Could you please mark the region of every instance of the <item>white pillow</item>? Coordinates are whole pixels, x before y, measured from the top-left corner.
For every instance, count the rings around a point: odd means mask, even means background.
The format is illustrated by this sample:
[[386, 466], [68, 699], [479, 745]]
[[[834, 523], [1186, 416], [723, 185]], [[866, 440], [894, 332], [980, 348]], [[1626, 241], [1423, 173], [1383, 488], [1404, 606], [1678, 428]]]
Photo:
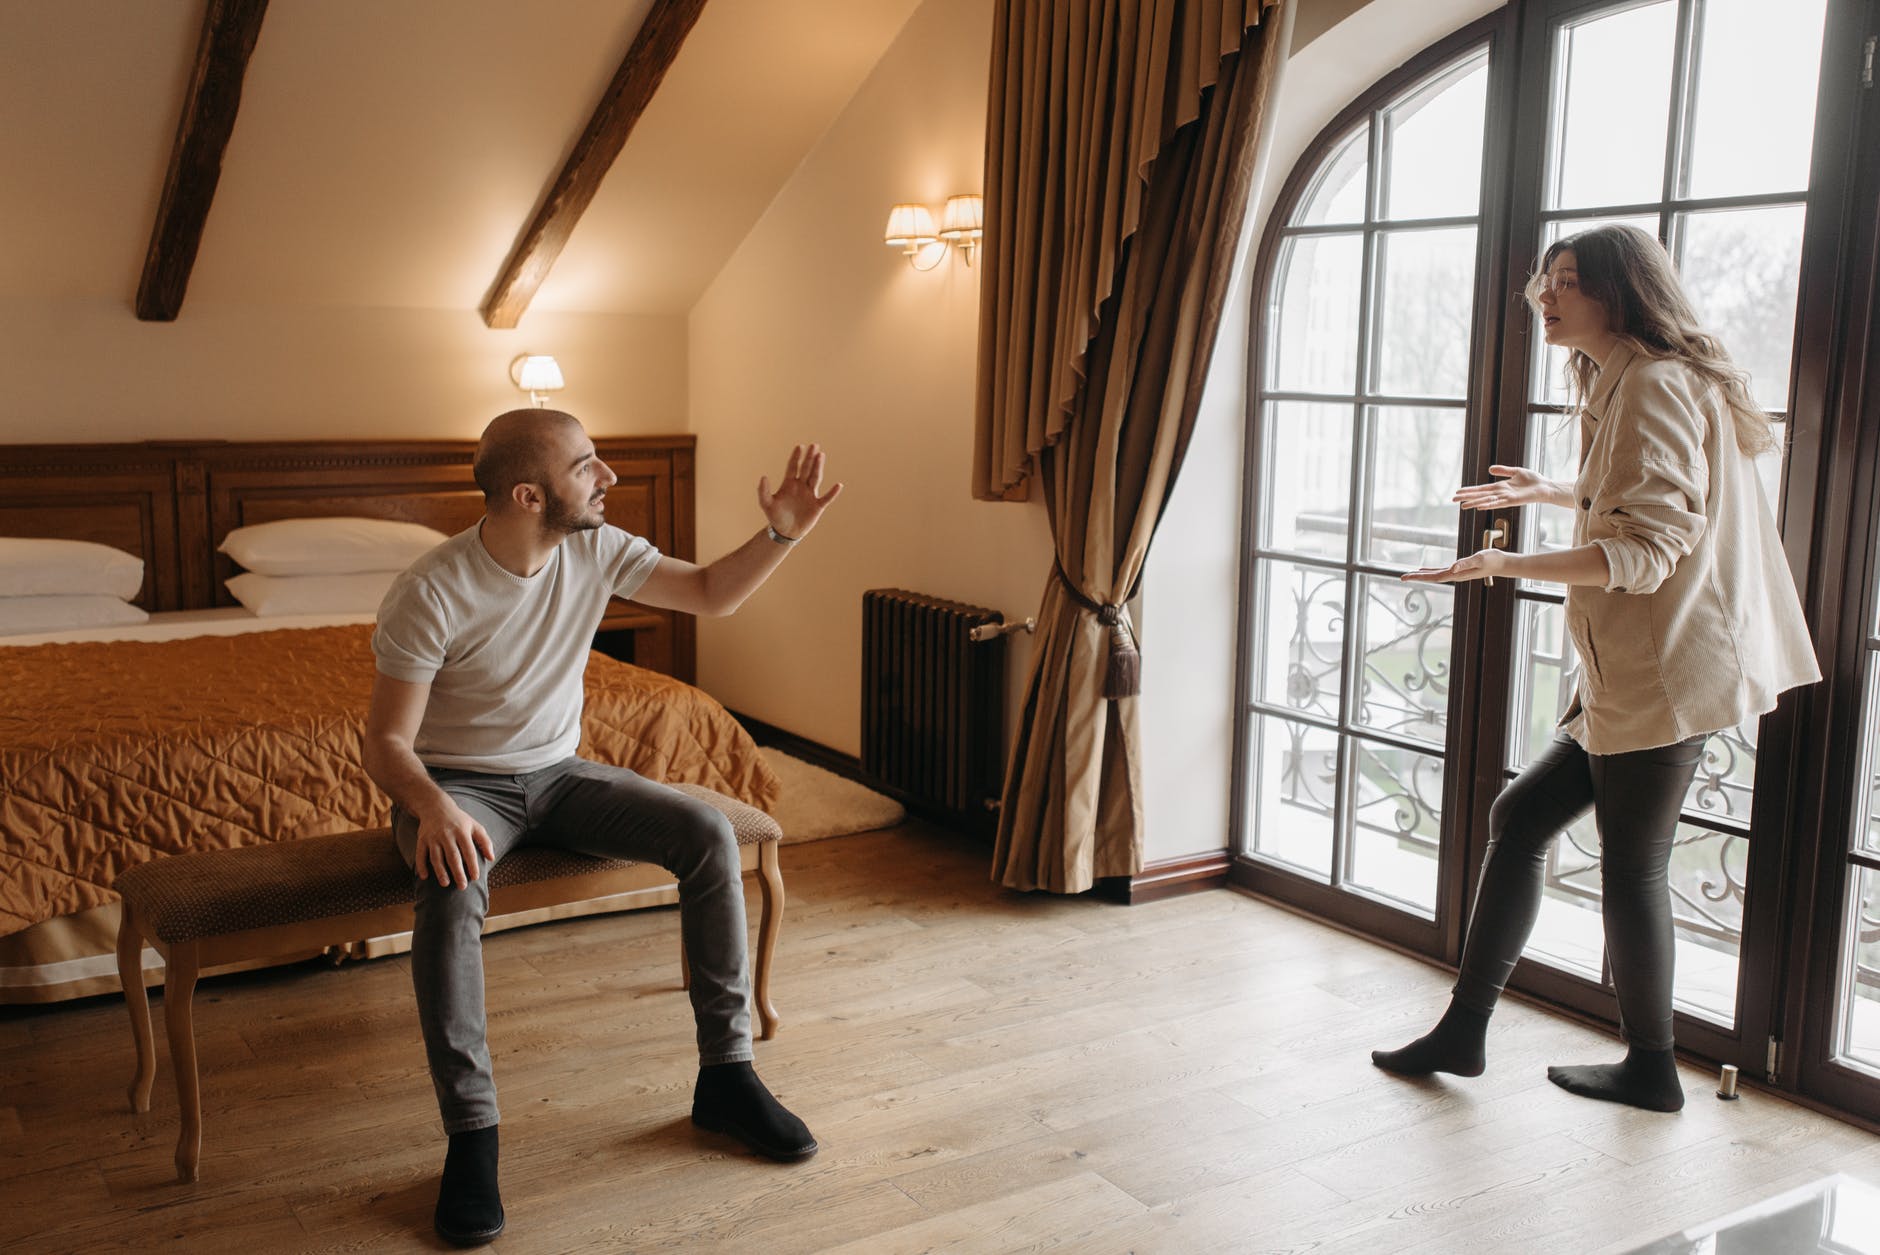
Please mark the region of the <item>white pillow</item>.
[[150, 617], [144, 610], [115, 596], [107, 595], [35, 595], [16, 597], [0, 597], [0, 635], [7, 635], [60, 630], [71, 628], [113, 626], [146, 623]]
[[271, 576], [303, 576], [403, 570], [424, 553], [449, 538], [443, 533], [418, 524], [360, 517], [284, 519], [231, 530], [218, 548], [248, 571]]
[[64, 595], [103, 595], [127, 601], [137, 596], [143, 584], [144, 562], [138, 557], [107, 545], [75, 540], [0, 538], [0, 597]]
[[230, 592], [255, 615], [265, 617], [305, 614], [375, 614], [399, 571], [377, 571], [350, 574], [281, 577], [248, 572], [231, 578], [225, 582]]

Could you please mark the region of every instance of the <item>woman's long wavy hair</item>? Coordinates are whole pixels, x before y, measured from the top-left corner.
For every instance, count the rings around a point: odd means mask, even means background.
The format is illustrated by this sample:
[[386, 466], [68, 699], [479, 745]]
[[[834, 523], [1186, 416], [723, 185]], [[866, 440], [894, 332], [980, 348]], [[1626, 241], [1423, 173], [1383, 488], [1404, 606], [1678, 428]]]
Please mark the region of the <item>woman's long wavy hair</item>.
[[[1640, 352], [1654, 358], [1679, 360], [1717, 389], [1733, 421], [1737, 446], [1750, 457], [1776, 449], [1780, 444], [1771, 420], [1749, 392], [1747, 372], [1736, 366], [1718, 339], [1700, 327], [1667, 252], [1654, 236], [1633, 226], [1608, 224], [1561, 238], [1546, 250], [1537, 273], [1527, 282], [1526, 297], [1537, 310], [1542, 278], [1562, 252], [1574, 253], [1580, 291], [1606, 309], [1614, 334]], [[1566, 372], [1576, 408], [1584, 404], [1597, 378], [1598, 365], [1589, 355], [1571, 349]]]

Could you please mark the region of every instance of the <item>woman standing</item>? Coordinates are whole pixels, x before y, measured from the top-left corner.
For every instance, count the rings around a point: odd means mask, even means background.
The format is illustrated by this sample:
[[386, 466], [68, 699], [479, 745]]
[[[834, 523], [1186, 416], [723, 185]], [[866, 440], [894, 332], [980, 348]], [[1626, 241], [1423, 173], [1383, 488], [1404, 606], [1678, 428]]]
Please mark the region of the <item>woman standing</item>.
[[1708, 735], [1768, 712], [1782, 691], [1820, 679], [1796, 591], [1753, 463], [1777, 446], [1770, 423], [1718, 341], [1699, 328], [1668, 256], [1654, 237], [1633, 227], [1602, 225], [1550, 246], [1527, 292], [1549, 344], [1564, 347], [1581, 431], [1582, 464], [1574, 484], [1554, 483], [1523, 467], [1490, 467], [1497, 482], [1463, 488], [1453, 498], [1465, 508], [1490, 510], [1541, 502], [1575, 511], [1572, 548], [1525, 554], [1485, 549], [1443, 568], [1412, 571], [1404, 579], [1443, 583], [1510, 575], [1568, 585], [1564, 617], [1579, 660], [1576, 693], [1552, 744], [1496, 799], [1490, 813], [1490, 840], [1450, 1007], [1432, 1032], [1396, 1051], [1373, 1051], [1374, 1064], [1395, 1073], [1481, 1075], [1487, 1022], [1539, 915], [1548, 846], [1572, 820], [1592, 809], [1600, 835], [1604, 934], [1628, 1052], [1621, 1063], [1549, 1068], [1549, 1079], [1574, 1093], [1664, 1112], [1683, 1107], [1672, 1037], [1673, 931], [1667, 873], [1679, 812]]

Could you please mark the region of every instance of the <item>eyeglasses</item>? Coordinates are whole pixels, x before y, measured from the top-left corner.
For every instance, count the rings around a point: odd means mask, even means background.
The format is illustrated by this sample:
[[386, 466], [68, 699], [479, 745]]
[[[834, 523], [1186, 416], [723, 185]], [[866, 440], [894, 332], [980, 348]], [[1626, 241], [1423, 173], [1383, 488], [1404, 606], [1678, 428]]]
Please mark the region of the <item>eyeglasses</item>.
[[1542, 274], [1535, 279], [1534, 288], [1536, 297], [1546, 294], [1557, 295], [1562, 292], [1577, 291], [1581, 287], [1576, 273], [1562, 272], [1558, 274]]

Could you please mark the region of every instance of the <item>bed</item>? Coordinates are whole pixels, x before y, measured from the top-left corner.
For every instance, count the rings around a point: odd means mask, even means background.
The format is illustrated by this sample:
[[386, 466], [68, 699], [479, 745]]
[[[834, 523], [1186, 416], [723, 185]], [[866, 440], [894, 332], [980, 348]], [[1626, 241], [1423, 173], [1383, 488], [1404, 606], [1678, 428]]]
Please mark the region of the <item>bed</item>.
[[[110, 884], [123, 868], [166, 853], [249, 844], [385, 825], [389, 807], [359, 767], [359, 742], [373, 672], [369, 614], [258, 617], [232, 602], [223, 583], [236, 569], [217, 546], [236, 527], [288, 518], [366, 516], [459, 530], [480, 515], [467, 442], [0, 446], [0, 536], [85, 539], [143, 557], [145, 624], [0, 637], [0, 873], [0, 1004], [59, 1000], [120, 989], [113, 954], [118, 912]], [[691, 685], [692, 626], [686, 617], [617, 602], [609, 610], [588, 670], [583, 753], [664, 779], [704, 785], [769, 810], [780, 786], [746, 733], [713, 699]], [[690, 437], [596, 440], [622, 481], [609, 496], [608, 517], [680, 557], [692, 556]], [[651, 868], [645, 889], [493, 921], [491, 928], [677, 900], [669, 876]], [[361, 938], [342, 953], [363, 957], [403, 950], [407, 937]]]

